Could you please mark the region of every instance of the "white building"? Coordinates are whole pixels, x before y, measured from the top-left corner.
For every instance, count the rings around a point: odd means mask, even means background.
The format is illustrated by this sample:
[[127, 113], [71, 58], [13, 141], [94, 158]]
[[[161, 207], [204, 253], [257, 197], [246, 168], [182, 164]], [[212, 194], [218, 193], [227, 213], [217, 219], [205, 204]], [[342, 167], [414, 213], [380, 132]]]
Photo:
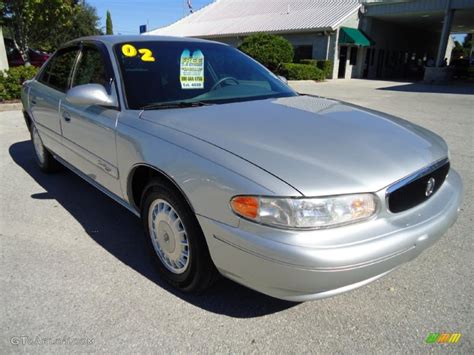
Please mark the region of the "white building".
[[237, 47], [247, 35], [264, 32], [281, 35], [289, 40], [294, 46], [297, 59], [329, 59], [334, 63], [333, 78], [422, 78], [425, 65], [429, 62], [434, 62], [441, 67], [449, 50], [448, 45], [450, 38], [449, 34], [457, 32], [474, 32], [474, 0], [303, 0], [216, 0], [205, 7], [168, 26], [150, 31], [148, 34], [170, 35], [214, 39]]

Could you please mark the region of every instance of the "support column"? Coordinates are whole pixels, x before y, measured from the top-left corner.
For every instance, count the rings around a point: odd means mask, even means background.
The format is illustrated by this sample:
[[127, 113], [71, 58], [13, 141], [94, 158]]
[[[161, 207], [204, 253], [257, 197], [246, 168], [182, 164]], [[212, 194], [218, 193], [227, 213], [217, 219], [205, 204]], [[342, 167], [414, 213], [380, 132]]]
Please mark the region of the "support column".
[[6, 51], [4, 43], [3, 33], [2, 29], [2, 25], [0, 23], [0, 71], [3, 70], [9, 69], [7, 55], [6, 56]]
[[329, 60], [333, 60], [333, 71], [330, 79], [337, 79], [338, 75], [339, 59], [339, 47], [338, 43], [339, 37], [339, 29], [337, 29], [337, 30], [331, 33], [329, 38], [330, 42], [329, 55]]
[[326, 32], [326, 30], [324, 33], [326, 37], [327, 41], [326, 46], [326, 51], [325, 60], [330, 60], [330, 53], [329, 55], [330, 50], [331, 36], [330, 32]]
[[450, 0], [447, 0], [446, 12], [445, 13], [442, 31], [439, 44], [437, 57], [436, 64], [437, 67], [441, 67], [444, 61], [448, 42], [449, 37], [451, 30], [454, 14], [455, 11], [450, 8]]

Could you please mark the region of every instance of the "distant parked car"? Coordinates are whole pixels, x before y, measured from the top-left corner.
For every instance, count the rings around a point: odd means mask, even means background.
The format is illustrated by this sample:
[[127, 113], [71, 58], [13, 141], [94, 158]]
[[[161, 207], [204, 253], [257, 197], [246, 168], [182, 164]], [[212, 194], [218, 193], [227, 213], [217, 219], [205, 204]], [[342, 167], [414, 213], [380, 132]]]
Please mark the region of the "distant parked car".
[[[9, 39], [4, 39], [8, 62], [9, 66], [13, 67], [25, 65], [25, 62], [22, 55], [20, 51], [13, 40]], [[28, 49], [28, 55], [30, 64], [36, 67], [40, 67], [50, 58], [50, 54], [37, 50], [32, 49]]]
[[[199, 292], [210, 286], [218, 272], [235, 281], [271, 296], [294, 301], [302, 301], [331, 296], [362, 286], [381, 277], [415, 257], [438, 240], [456, 220], [462, 197], [462, 180], [450, 165], [448, 147], [441, 137], [419, 126], [401, 119], [328, 99], [299, 95], [263, 66], [234, 48], [220, 43], [194, 39], [146, 36], [99, 36], [79, 39], [65, 44], [48, 62], [34, 79], [25, 83], [22, 94], [26, 123], [31, 133], [37, 163], [44, 172], [52, 172], [60, 162], [142, 219], [147, 245], [161, 277], [182, 291]], [[90, 212], [100, 216], [101, 211], [90, 205]]]

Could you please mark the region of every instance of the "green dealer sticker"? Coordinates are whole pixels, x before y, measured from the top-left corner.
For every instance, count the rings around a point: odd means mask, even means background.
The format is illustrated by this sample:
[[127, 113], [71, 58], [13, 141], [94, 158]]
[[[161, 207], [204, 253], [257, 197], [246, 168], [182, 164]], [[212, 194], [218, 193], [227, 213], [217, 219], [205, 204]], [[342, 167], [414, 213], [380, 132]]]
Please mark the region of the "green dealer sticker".
[[203, 53], [199, 50], [194, 51], [191, 56], [189, 49], [185, 49], [181, 54], [180, 69], [180, 80], [182, 89], [204, 89], [204, 57]]

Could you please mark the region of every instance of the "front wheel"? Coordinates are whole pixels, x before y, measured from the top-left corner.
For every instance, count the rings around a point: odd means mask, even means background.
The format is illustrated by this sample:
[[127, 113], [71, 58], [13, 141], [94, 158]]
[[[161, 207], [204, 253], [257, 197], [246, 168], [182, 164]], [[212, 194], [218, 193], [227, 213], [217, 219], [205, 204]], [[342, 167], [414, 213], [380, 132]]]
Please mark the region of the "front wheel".
[[56, 172], [59, 168], [59, 164], [52, 155], [43, 144], [38, 132], [37, 128], [33, 124], [31, 131], [31, 139], [33, 143], [35, 154], [36, 161], [41, 170], [47, 173]]
[[157, 180], [150, 183], [146, 189], [142, 201], [142, 217], [148, 248], [158, 272], [162, 278], [175, 287], [185, 292], [199, 292], [208, 288], [216, 278], [217, 272], [211, 260], [205, 238], [195, 215], [183, 197], [174, 189]]

